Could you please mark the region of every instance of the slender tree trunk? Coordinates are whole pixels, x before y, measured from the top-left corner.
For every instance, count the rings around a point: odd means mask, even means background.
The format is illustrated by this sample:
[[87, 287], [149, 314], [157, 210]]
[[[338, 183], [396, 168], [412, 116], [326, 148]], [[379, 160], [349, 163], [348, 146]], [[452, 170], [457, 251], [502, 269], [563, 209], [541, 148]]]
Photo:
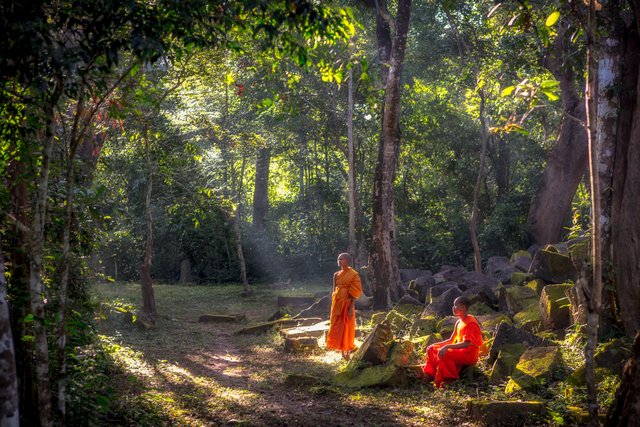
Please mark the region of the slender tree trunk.
[[237, 254], [239, 261], [244, 291], [242, 296], [249, 296], [253, 293], [248, 281], [246, 269], [246, 265], [242, 243], [241, 220], [242, 222], [242, 199], [241, 199], [243, 188], [244, 176], [246, 164], [246, 158], [243, 154], [241, 169], [237, 182], [234, 186], [236, 191], [234, 191], [237, 205], [236, 210], [236, 214], [234, 222], [234, 229], [236, 236], [236, 244]]
[[356, 257], [357, 244], [356, 237], [356, 191], [355, 184], [356, 180], [355, 157], [355, 148], [353, 132], [353, 70], [349, 68], [348, 85], [347, 127], [348, 151], [348, 193], [349, 213], [348, 248], [347, 252], [353, 257]]
[[599, 171], [600, 162], [599, 158], [598, 117], [598, 64], [596, 46], [596, 27], [595, 0], [589, 0], [589, 14], [587, 30], [587, 85], [585, 93], [588, 143], [589, 144], [589, 165], [591, 192], [591, 219], [592, 235], [591, 254], [592, 272], [591, 289], [585, 293], [589, 296], [587, 310], [587, 341], [585, 353], [586, 365], [585, 373], [587, 388], [588, 407], [591, 425], [599, 426], [597, 394], [595, 375], [595, 362], [594, 358], [597, 342], [600, 310], [602, 290], [602, 238], [600, 176]]
[[[373, 274], [372, 283], [374, 307], [378, 309], [388, 308], [392, 301], [398, 300], [402, 294], [402, 289], [397, 260], [396, 231], [394, 219], [394, 184], [400, 145], [400, 121], [401, 81], [411, 8], [411, 0], [400, 0], [398, 4], [398, 10], [396, 22], [396, 33], [393, 39], [390, 62], [386, 81], [382, 128], [374, 185], [373, 204], [373, 233], [369, 265]], [[381, 14], [382, 8], [377, 13]]]
[[61, 267], [61, 274], [59, 294], [59, 320], [57, 340], [58, 348], [59, 379], [58, 382], [58, 408], [62, 425], [66, 424], [66, 384], [67, 380], [66, 347], [67, 342], [66, 327], [66, 320], [68, 301], [68, 290], [70, 263], [70, 236], [72, 224], [73, 201], [73, 191], [75, 178], [74, 169], [74, 161], [79, 143], [79, 137], [77, 133], [80, 117], [83, 112], [84, 101], [82, 93], [77, 103], [74, 120], [71, 133], [69, 137], [69, 144], [67, 154], [67, 159], [65, 191], [65, 204], [63, 234], [63, 243]]
[[258, 150], [256, 162], [255, 183], [253, 202], [253, 225], [256, 231], [261, 232], [265, 231], [266, 227], [266, 218], [269, 206], [268, 193], [269, 173], [271, 153], [269, 147], [265, 147]]
[[478, 209], [481, 185], [484, 178], [484, 173], [486, 156], [488, 141], [487, 129], [485, 117], [485, 95], [483, 89], [480, 89], [479, 93], [480, 97], [479, 116], [482, 129], [482, 137], [480, 157], [480, 162], [477, 180], [475, 186], [473, 195], [472, 212], [470, 222], [470, 234], [473, 250], [475, 271], [482, 272], [482, 259], [478, 242], [477, 235]]
[[150, 143], [148, 137], [148, 124], [144, 123], [143, 140], [145, 151], [145, 155], [147, 174], [147, 183], [145, 204], [147, 228], [147, 236], [144, 257], [141, 269], [141, 287], [143, 303], [142, 311], [146, 318], [142, 320], [148, 321], [151, 325], [155, 325], [156, 315], [157, 315], [155, 299], [151, 274], [153, 251], [153, 221], [151, 201], [153, 182], [153, 175], [150, 148]]
[[566, 24], [561, 24], [553, 48], [544, 59], [545, 65], [560, 83], [563, 114], [559, 135], [556, 144], [550, 154], [543, 175], [543, 180], [530, 207], [527, 222], [532, 236], [537, 243], [542, 245], [559, 241], [562, 235], [576, 190], [586, 170], [588, 162], [588, 152], [587, 137], [584, 126], [585, 110], [585, 103], [579, 96], [574, 83], [575, 79], [570, 60], [567, 55], [569, 41], [566, 33], [567, 29]]
[[45, 223], [47, 208], [49, 171], [54, 139], [54, 121], [53, 102], [49, 102], [45, 108], [46, 127], [42, 150], [42, 157], [38, 181], [33, 219], [30, 236], [30, 306], [34, 321], [36, 378], [38, 395], [38, 414], [41, 427], [48, 427], [53, 425], [52, 414], [51, 395], [47, 333], [45, 322], [45, 316], [44, 287], [42, 278], [43, 272], [43, 257], [45, 233]]
[[1, 241], [0, 244], [0, 403], [0, 426], [13, 427], [18, 427], [20, 423], [19, 411], [18, 388], [16, 362], [12, 333], [10, 313], [7, 298], [7, 292], [4, 263], [4, 256], [2, 250]]

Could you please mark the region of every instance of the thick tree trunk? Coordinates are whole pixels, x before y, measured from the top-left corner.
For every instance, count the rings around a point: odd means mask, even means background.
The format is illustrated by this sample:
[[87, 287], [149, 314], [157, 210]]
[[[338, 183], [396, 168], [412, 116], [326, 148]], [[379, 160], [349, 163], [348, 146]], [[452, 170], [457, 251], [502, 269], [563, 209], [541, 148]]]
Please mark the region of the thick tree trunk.
[[545, 64], [559, 82], [564, 113], [562, 119], [559, 135], [555, 146], [549, 155], [543, 176], [543, 180], [530, 207], [527, 222], [532, 236], [537, 243], [542, 245], [560, 241], [576, 190], [587, 168], [588, 156], [587, 135], [584, 127], [585, 113], [584, 101], [578, 96], [574, 81], [574, 74], [567, 56], [565, 45], [569, 43], [565, 25], [559, 29], [553, 49], [545, 59]]
[[612, 211], [612, 233], [613, 261], [615, 272], [616, 286], [621, 318], [626, 332], [629, 336], [634, 336], [640, 329], [640, 267], [640, 222], [637, 217], [640, 210], [640, 130], [640, 57], [639, 48], [640, 2], [634, 1], [635, 22], [626, 30], [624, 67], [622, 76], [621, 105], [614, 171]]
[[391, 51], [391, 57], [386, 85], [381, 136], [374, 184], [373, 205], [373, 233], [369, 265], [373, 273], [372, 282], [374, 308], [383, 309], [389, 307], [391, 302], [399, 299], [403, 292], [399, 272], [397, 260], [396, 232], [394, 218], [394, 184], [400, 145], [400, 120], [401, 80], [411, 9], [411, 0], [399, 1], [396, 23], [396, 31]]
[[18, 427], [20, 423], [19, 411], [18, 388], [16, 363], [11, 324], [10, 313], [7, 298], [7, 290], [5, 277], [4, 258], [0, 242], [0, 403], [0, 426], [13, 427]]
[[635, 335], [632, 358], [628, 360], [624, 368], [621, 383], [616, 393], [614, 401], [608, 411], [605, 423], [605, 427], [625, 427], [638, 425], [640, 418], [640, 331]]
[[140, 269], [141, 273], [141, 288], [143, 304], [142, 311], [145, 317], [144, 321], [148, 322], [154, 326], [157, 313], [151, 273], [153, 250], [153, 221], [151, 201], [153, 182], [153, 175], [150, 148], [150, 143], [148, 139], [148, 129], [146, 123], [143, 132], [143, 142], [145, 145], [145, 154], [147, 174], [147, 183], [145, 204], [147, 229], [147, 236], [143, 262]]
[[256, 231], [263, 232], [266, 227], [266, 218], [269, 206], [268, 193], [269, 173], [271, 153], [270, 148], [266, 147], [258, 150], [256, 162], [255, 183], [253, 202], [253, 225]]

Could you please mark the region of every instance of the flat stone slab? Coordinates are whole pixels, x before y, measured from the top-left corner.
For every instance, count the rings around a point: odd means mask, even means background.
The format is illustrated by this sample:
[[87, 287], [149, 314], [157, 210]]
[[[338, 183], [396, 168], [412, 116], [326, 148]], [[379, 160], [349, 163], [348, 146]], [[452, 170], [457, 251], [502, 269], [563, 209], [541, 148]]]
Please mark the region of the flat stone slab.
[[526, 425], [533, 417], [542, 418], [547, 415], [547, 409], [544, 403], [536, 401], [471, 401], [467, 403], [467, 415], [473, 420], [488, 426], [519, 425]]
[[318, 343], [318, 339], [315, 337], [305, 336], [303, 337], [289, 338], [285, 338], [284, 349], [287, 352], [297, 353], [312, 352], [319, 349]]
[[208, 315], [203, 315], [199, 317], [198, 322], [207, 323], [233, 323], [246, 321], [246, 316], [241, 314], [224, 315], [220, 314], [206, 314]]
[[556, 377], [556, 372], [562, 363], [560, 352], [558, 347], [534, 347], [526, 350], [521, 356], [505, 388], [505, 394], [511, 394], [522, 390], [529, 391], [535, 391], [551, 381]]
[[329, 329], [329, 321], [323, 321], [325, 322], [316, 323], [312, 325], [306, 326], [299, 326], [291, 328], [283, 329], [279, 332], [282, 336], [289, 339], [301, 337], [320, 337], [324, 335]]

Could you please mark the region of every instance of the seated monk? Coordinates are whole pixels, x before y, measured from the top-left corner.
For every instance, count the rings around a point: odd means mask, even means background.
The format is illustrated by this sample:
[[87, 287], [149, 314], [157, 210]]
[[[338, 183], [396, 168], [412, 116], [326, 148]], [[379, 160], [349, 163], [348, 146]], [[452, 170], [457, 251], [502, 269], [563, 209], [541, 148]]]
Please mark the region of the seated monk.
[[326, 345], [328, 349], [340, 350], [344, 359], [349, 360], [349, 353], [355, 349], [354, 343], [356, 322], [355, 317], [355, 300], [362, 294], [361, 282], [358, 273], [350, 267], [350, 256], [346, 252], [339, 255], [337, 262], [341, 269], [333, 275], [333, 285], [332, 302], [330, 316], [330, 328], [327, 334]]
[[462, 367], [477, 364], [479, 350], [483, 342], [480, 326], [478, 322], [468, 311], [470, 301], [464, 297], [459, 297], [454, 301], [453, 314], [459, 317], [451, 337], [447, 340], [433, 344], [427, 348], [426, 364], [422, 370], [429, 380], [433, 380], [437, 388], [443, 384], [459, 378], [459, 373]]

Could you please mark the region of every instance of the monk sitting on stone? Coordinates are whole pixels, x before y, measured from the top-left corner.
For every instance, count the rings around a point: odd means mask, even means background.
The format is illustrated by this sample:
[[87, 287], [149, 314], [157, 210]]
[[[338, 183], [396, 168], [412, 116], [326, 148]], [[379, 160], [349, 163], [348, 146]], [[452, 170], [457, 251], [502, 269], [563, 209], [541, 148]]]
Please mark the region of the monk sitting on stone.
[[453, 314], [459, 317], [451, 337], [447, 340], [433, 344], [427, 348], [426, 364], [422, 370], [429, 381], [433, 380], [437, 388], [444, 384], [459, 378], [460, 371], [463, 367], [476, 364], [478, 359], [479, 350], [483, 343], [481, 330], [478, 321], [467, 312], [471, 301], [464, 297], [457, 297], [453, 305]]

